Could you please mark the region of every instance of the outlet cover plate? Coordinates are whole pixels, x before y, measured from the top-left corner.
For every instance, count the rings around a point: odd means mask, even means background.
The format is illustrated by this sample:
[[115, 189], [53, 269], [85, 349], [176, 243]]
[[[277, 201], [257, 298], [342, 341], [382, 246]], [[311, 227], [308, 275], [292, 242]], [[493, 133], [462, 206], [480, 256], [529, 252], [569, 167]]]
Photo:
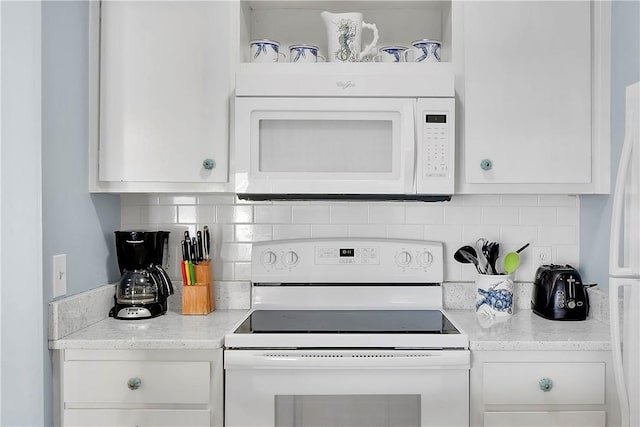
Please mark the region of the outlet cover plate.
[[66, 258], [66, 254], [59, 255], [53, 255], [53, 285], [52, 294], [53, 298], [55, 298], [66, 294], [67, 290], [67, 279]]

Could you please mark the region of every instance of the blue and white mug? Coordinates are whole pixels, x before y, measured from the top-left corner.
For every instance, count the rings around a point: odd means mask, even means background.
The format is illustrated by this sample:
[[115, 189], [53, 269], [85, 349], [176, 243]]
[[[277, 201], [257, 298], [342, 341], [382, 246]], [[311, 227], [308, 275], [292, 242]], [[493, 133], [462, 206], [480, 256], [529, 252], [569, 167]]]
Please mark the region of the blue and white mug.
[[289, 61], [293, 63], [310, 63], [325, 62], [325, 57], [319, 54], [319, 49], [317, 46], [308, 44], [295, 44], [289, 46]]
[[286, 61], [286, 54], [279, 52], [280, 43], [276, 41], [267, 39], [261, 39], [259, 40], [254, 40], [250, 42], [251, 56], [251, 62], [258, 63], [269, 63], [278, 62], [281, 57]]
[[407, 52], [408, 54], [408, 48], [403, 46], [386, 46], [378, 49], [378, 54], [374, 57], [374, 61], [377, 62], [391, 63], [406, 62]]
[[412, 50], [411, 48], [412, 57], [411, 61], [418, 63], [440, 62], [440, 52], [441, 44], [439, 41], [426, 39], [416, 40], [412, 42]]

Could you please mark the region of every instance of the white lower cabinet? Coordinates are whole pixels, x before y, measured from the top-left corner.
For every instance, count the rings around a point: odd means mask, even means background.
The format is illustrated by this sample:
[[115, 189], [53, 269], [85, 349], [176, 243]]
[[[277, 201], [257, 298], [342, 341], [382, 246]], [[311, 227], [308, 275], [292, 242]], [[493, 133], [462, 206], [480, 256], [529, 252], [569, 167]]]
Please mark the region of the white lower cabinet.
[[210, 350], [69, 350], [59, 351], [55, 360], [57, 384], [55, 388], [56, 396], [56, 425], [67, 426], [223, 426], [223, 384], [222, 349]]
[[615, 393], [609, 353], [604, 351], [474, 351], [472, 355], [471, 382], [471, 425], [488, 427], [551, 426], [605, 426], [619, 424], [619, 414]]

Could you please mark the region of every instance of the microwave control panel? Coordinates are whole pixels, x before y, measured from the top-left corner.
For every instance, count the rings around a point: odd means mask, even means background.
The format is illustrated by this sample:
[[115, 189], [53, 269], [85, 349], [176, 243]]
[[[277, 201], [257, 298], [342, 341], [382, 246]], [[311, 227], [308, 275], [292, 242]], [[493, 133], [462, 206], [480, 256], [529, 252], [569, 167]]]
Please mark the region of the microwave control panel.
[[450, 137], [449, 132], [448, 118], [447, 114], [435, 114], [425, 113], [422, 118], [423, 124], [422, 143], [424, 148], [423, 169], [423, 178], [430, 178], [436, 177], [440, 178], [446, 178], [449, 173], [449, 141]]
[[416, 118], [417, 142], [417, 194], [453, 194], [454, 190], [455, 164], [455, 98], [424, 98], [417, 101], [418, 113]]

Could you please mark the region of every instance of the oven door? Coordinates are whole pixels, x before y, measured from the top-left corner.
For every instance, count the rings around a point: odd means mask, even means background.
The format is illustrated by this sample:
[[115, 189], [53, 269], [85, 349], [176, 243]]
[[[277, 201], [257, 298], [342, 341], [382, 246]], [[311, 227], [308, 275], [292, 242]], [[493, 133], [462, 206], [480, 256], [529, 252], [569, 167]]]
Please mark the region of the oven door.
[[469, 382], [470, 352], [465, 350], [225, 350], [225, 426], [276, 426], [280, 427], [327, 426], [384, 426], [389, 427], [412, 426], [461, 426], [469, 424]]
[[414, 194], [415, 131], [414, 127], [415, 99], [369, 98], [279, 98], [237, 97], [235, 112], [235, 171], [236, 191], [240, 196], [254, 194]]

